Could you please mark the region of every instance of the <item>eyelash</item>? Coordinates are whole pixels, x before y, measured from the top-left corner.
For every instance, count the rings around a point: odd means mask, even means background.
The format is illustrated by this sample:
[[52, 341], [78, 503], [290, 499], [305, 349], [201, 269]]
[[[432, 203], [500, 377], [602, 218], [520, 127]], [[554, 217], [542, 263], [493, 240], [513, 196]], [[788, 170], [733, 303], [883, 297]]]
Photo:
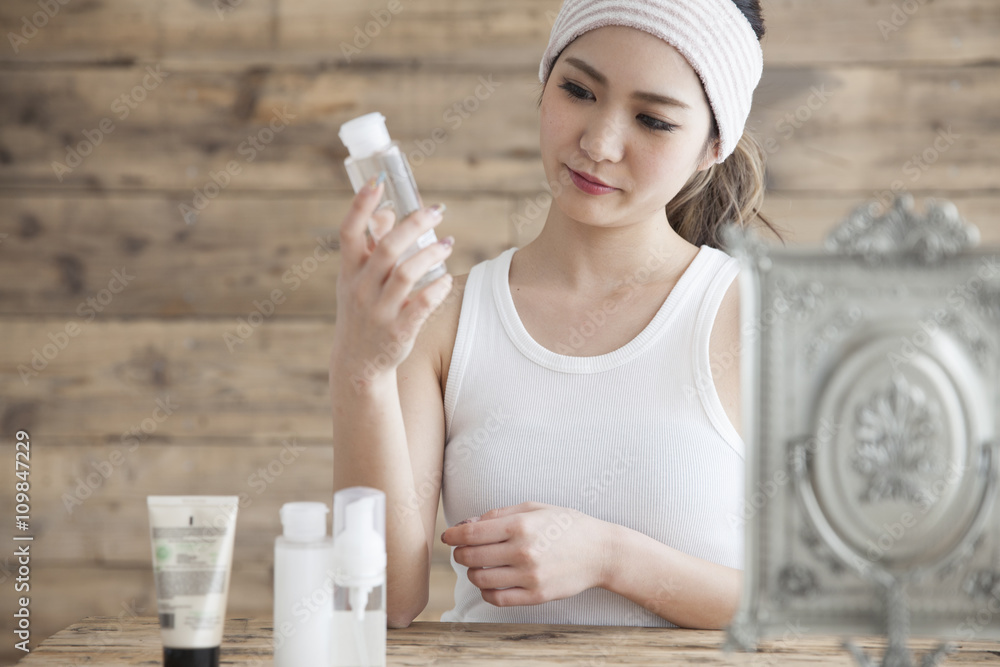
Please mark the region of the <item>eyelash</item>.
[[[585, 95], [587, 91], [581, 87], [568, 81], [564, 81], [559, 87], [566, 91], [569, 98], [575, 101], [582, 101], [586, 99]], [[652, 133], [659, 131], [673, 132], [678, 126], [643, 115], [645, 118], [649, 119], [653, 124], [642, 122], [643, 127]]]

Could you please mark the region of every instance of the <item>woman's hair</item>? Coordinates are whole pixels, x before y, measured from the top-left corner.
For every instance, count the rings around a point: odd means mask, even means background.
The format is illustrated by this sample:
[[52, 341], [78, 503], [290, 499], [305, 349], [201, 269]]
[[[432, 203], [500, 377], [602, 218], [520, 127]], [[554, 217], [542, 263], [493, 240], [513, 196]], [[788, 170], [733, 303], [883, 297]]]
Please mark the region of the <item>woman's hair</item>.
[[[721, 163], [712, 164], [707, 170], [695, 172], [681, 190], [665, 207], [666, 215], [670, 224], [681, 237], [696, 246], [705, 245], [718, 248], [723, 246], [722, 229], [731, 222], [744, 227], [759, 221], [781, 239], [779, 231], [761, 212], [765, 190], [765, 151], [752, 135], [745, 130], [733, 153]], [[764, 36], [765, 28], [759, 0], [732, 0], [747, 19], [759, 40]], [[711, 150], [719, 138], [718, 125], [712, 113], [712, 124], [705, 150]], [[541, 102], [541, 93], [538, 100], [539, 107]], [[552, 61], [558, 60], [559, 54]]]

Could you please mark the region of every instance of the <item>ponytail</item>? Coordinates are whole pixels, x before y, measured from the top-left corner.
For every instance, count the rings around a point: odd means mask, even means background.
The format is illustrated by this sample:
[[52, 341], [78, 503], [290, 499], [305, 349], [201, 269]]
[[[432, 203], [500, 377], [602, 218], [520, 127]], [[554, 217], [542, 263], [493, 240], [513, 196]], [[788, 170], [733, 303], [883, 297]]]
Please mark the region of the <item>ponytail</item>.
[[[757, 140], [745, 131], [733, 153], [721, 163], [714, 164], [705, 170], [696, 172], [674, 198], [666, 206], [666, 215], [670, 224], [681, 237], [697, 246], [705, 245], [722, 249], [721, 229], [732, 222], [744, 228], [759, 221], [781, 239], [780, 231], [761, 213], [765, 190], [765, 152]], [[714, 122], [708, 146], [714, 145], [719, 135]]]
[[[677, 195], [666, 206], [666, 213], [669, 223], [679, 235], [696, 246], [706, 245], [721, 249], [723, 244], [720, 231], [729, 223], [747, 227], [759, 221], [781, 240], [780, 231], [761, 213], [765, 189], [765, 152], [757, 140], [745, 130], [733, 152], [720, 164], [713, 164], [710, 168], [695, 173]], [[765, 28], [759, 0], [732, 0], [750, 24], [759, 40], [765, 35]], [[712, 127], [707, 148], [715, 145], [719, 137], [718, 127], [713, 116]]]

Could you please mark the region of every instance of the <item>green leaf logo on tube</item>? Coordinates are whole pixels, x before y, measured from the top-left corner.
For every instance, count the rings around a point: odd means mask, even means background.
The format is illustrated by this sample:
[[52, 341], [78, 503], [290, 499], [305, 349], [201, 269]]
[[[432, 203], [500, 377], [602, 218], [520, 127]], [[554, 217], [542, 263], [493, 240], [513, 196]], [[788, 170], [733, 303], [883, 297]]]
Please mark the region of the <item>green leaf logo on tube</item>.
[[148, 496], [152, 555], [165, 667], [218, 667], [229, 585], [238, 503], [238, 496]]

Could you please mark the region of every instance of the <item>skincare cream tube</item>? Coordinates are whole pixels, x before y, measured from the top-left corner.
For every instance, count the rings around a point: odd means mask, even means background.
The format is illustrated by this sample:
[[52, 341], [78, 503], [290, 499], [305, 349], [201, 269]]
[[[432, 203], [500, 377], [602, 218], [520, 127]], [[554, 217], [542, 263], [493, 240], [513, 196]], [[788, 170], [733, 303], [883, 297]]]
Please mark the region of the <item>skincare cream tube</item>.
[[150, 523], [153, 563], [165, 667], [218, 667], [228, 592], [238, 505], [238, 496], [147, 496]]

